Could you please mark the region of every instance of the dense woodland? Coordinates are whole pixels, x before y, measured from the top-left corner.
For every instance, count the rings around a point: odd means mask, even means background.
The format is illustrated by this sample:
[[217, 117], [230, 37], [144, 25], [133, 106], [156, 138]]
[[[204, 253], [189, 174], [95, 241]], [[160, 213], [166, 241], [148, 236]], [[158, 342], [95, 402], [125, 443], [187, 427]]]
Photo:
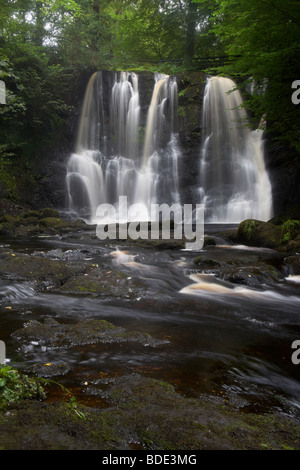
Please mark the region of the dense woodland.
[[[296, 159], [300, 153], [299, 106], [291, 100], [297, 93], [297, 81], [300, 77], [298, 62], [300, 49], [300, 13], [298, 0], [48, 0], [0, 0], [0, 79], [6, 84], [6, 105], [0, 104], [1, 131], [0, 152], [0, 177], [8, 187], [12, 198], [14, 193], [14, 172], [20, 167], [34, 178], [34, 161], [46, 146], [59, 140], [62, 127], [72, 109], [72, 104], [66, 100], [68, 91], [80, 73], [103, 69], [116, 70], [148, 70], [174, 74], [178, 72], [198, 70], [227, 75], [234, 79], [243, 90], [247, 109], [255, 124], [267, 122], [267, 131], [282, 145], [289, 149], [287, 158]], [[213, 60], [213, 71], [207, 58], [222, 57], [220, 64]]]

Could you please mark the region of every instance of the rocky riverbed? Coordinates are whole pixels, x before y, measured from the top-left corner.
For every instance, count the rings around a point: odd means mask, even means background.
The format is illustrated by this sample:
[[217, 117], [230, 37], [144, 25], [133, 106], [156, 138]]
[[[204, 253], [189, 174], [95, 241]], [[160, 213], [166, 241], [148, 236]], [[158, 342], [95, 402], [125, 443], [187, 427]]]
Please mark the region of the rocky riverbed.
[[[274, 233], [260, 222], [248, 221], [238, 227], [217, 228], [206, 233], [204, 249], [197, 253], [184, 251], [184, 245], [174, 240], [143, 243], [131, 240], [99, 242], [92, 228], [79, 221], [64, 220], [51, 209], [12, 216], [6, 214], [0, 219], [1, 241], [0, 251], [1, 311], [0, 329], [8, 348], [9, 365], [32, 377], [52, 380], [46, 386], [46, 398], [16, 401], [0, 411], [1, 449], [103, 449], [107, 450], [208, 449], [298, 449], [300, 444], [298, 390], [300, 379], [297, 367], [289, 361], [291, 341], [299, 335], [299, 293], [297, 279], [299, 274], [298, 227], [285, 239], [281, 226], [273, 224], [280, 236], [274, 246]], [[258, 234], [264, 229], [268, 230], [271, 242], [263, 235], [263, 246], [258, 246]]]

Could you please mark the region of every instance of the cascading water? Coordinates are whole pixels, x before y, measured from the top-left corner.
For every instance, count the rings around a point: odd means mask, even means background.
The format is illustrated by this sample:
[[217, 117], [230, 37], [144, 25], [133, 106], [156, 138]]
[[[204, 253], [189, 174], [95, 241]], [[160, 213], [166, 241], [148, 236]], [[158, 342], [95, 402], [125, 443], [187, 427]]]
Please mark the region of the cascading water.
[[135, 202], [146, 205], [147, 211], [152, 203], [175, 203], [180, 202], [178, 176], [178, 158], [180, 154], [175, 131], [176, 127], [177, 103], [177, 84], [175, 80], [166, 75], [156, 74], [154, 88], [151, 101], [148, 112], [145, 133], [145, 137], [142, 156], [142, 162], [138, 176], [135, 192]]
[[204, 96], [203, 109], [203, 127], [204, 135], [200, 165], [200, 198], [205, 208], [205, 218], [206, 222], [238, 223], [248, 218], [253, 218], [266, 221], [272, 217], [272, 201], [271, 186], [264, 162], [263, 139], [263, 134], [261, 130], [251, 131], [248, 126], [246, 113], [242, 106], [243, 102], [241, 95], [233, 81], [223, 77], [212, 77], [207, 80]]
[[[112, 82], [103, 80], [103, 72], [97, 72], [91, 77], [86, 90], [80, 122], [76, 152], [70, 156], [67, 166], [67, 185], [70, 209], [78, 216], [84, 218], [90, 223], [98, 222], [96, 217], [97, 207], [101, 204], [108, 203], [117, 206], [120, 196], [127, 196], [129, 205], [137, 204], [144, 205], [148, 216], [151, 212], [150, 207], [152, 203], [168, 203], [179, 202], [178, 161], [180, 154], [176, 130], [177, 106], [177, 85], [176, 80], [166, 75], [156, 74], [152, 96], [144, 130], [141, 115], [138, 74], [127, 72], [114, 73]], [[110, 95], [110, 106], [105, 106], [106, 95]], [[145, 133], [144, 142], [140, 135], [143, 129]]]

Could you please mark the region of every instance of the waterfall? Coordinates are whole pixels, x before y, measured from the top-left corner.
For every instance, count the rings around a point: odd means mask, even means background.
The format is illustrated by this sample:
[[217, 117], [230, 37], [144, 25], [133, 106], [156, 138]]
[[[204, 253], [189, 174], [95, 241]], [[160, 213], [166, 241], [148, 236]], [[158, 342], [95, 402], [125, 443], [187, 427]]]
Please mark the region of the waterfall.
[[119, 77], [116, 75], [112, 90], [111, 113], [112, 111], [112, 126], [114, 130], [114, 134], [116, 141], [116, 150], [117, 154], [130, 158], [134, 160], [137, 156], [138, 148], [138, 130], [140, 114], [138, 79], [138, 75], [131, 73], [121, 72]]
[[72, 154], [67, 164], [67, 174], [66, 178], [70, 209], [76, 213], [79, 217], [88, 217], [95, 212], [99, 202], [105, 198], [104, 173], [101, 165], [102, 157], [100, 149], [103, 145], [100, 141], [104, 134], [102, 126], [104, 126], [103, 111], [103, 82], [101, 73], [94, 73], [91, 77], [88, 83], [84, 98], [79, 126], [75, 153]]
[[253, 218], [266, 221], [272, 217], [272, 199], [271, 186], [265, 166], [264, 159], [263, 131], [259, 129], [251, 131], [248, 124], [246, 112], [243, 108], [243, 100], [233, 81], [223, 77], [212, 77], [207, 80], [204, 94], [203, 107], [203, 143], [201, 151], [200, 168], [200, 198], [205, 207], [205, 218], [206, 222], [238, 223], [248, 218]]
[[147, 115], [142, 119], [140, 102], [139, 75], [131, 72], [108, 72], [110, 79], [102, 72], [96, 72], [91, 77], [87, 86], [83, 103], [75, 152], [71, 155], [67, 164], [67, 187], [70, 210], [89, 223], [99, 222], [96, 217], [97, 207], [101, 204], [108, 203], [117, 206], [120, 196], [127, 196], [129, 206], [138, 203], [144, 206], [146, 215], [151, 213], [150, 207], [152, 203], [171, 203], [180, 201], [179, 191], [178, 162], [180, 152], [176, 130], [177, 120], [177, 84], [175, 79], [167, 75], [155, 74], [151, 100], [147, 110]]
[[178, 173], [178, 160], [180, 153], [176, 131], [177, 99], [177, 84], [175, 79], [171, 79], [168, 75], [160, 74], [155, 74], [155, 83], [149, 108], [147, 117], [143, 150], [142, 166], [138, 175], [135, 193], [135, 201], [145, 205], [148, 209], [151, 203], [180, 203]]

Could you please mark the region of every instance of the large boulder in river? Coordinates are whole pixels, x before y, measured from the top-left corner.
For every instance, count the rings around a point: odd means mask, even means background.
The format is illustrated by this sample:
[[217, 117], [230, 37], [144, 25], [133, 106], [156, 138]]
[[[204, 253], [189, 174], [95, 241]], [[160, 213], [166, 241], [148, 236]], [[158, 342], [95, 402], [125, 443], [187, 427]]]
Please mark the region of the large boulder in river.
[[253, 219], [247, 219], [240, 224], [238, 229], [237, 238], [237, 242], [247, 245], [253, 246], [257, 246], [267, 248], [278, 248], [283, 245], [282, 232], [281, 227], [270, 222], [265, 222]]

